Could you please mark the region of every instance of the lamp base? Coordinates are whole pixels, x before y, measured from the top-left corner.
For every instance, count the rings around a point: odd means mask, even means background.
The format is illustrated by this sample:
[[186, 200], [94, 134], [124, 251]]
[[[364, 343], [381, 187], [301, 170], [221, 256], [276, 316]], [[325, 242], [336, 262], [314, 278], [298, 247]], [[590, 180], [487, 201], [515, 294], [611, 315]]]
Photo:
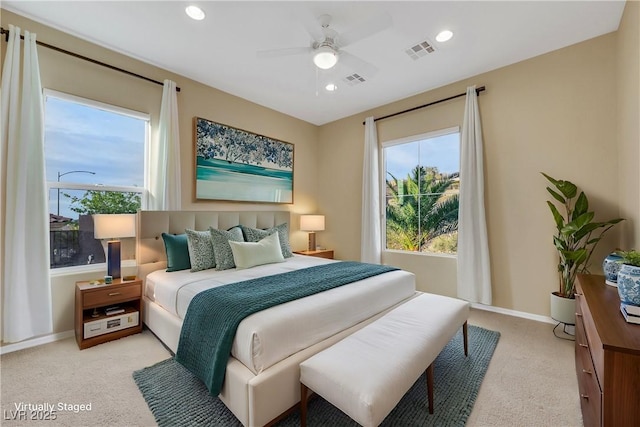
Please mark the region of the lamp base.
[[315, 251], [316, 249], [316, 233], [314, 232], [309, 232], [309, 237], [308, 235], [309, 241], [308, 251]]
[[121, 241], [109, 241], [107, 249], [107, 275], [111, 276], [115, 279], [121, 277]]

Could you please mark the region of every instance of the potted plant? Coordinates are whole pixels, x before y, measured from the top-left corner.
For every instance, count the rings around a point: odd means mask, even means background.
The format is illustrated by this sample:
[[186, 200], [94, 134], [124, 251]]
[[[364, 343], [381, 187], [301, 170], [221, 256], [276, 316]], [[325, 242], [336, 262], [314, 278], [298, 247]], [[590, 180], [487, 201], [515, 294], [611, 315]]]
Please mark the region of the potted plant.
[[640, 251], [634, 250], [628, 251], [621, 251], [617, 253], [622, 257], [621, 263], [621, 267], [618, 273], [618, 291], [621, 302], [622, 302], [628, 305], [640, 306]]
[[[578, 273], [587, 273], [593, 251], [606, 232], [623, 219], [619, 218], [603, 222], [594, 221], [595, 213], [589, 210], [588, 198], [582, 190], [578, 195], [577, 186], [569, 181], [555, 179], [546, 174], [541, 173], [553, 186], [546, 188], [555, 201], [547, 201], [555, 222], [557, 231], [553, 237], [553, 241], [559, 256], [558, 269], [560, 277], [559, 290], [551, 294], [551, 318], [566, 324], [575, 324], [575, 280]], [[556, 202], [560, 204], [560, 209], [556, 206]]]

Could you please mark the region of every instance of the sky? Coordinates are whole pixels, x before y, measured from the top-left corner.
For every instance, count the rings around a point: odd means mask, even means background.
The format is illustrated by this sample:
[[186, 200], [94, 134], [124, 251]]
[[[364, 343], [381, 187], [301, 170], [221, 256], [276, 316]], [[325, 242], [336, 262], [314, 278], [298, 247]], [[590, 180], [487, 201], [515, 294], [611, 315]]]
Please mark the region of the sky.
[[[45, 106], [45, 140], [46, 174], [47, 180], [54, 182], [58, 180], [58, 173], [63, 174], [73, 171], [88, 171], [94, 174], [80, 172], [68, 173], [60, 178], [61, 182], [83, 183], [102, 185], [133, 186], [144, 187], [144, 169], [145, 135], [148, 125], [147, 121], [107, 111], [47, 95]], [[77, 214], [69, 209], [68, 199], [60, 195], [60, 215], [77, 218]], [[50, 213], [57, 213], [57, 190], [53, 189], [49, 191], [50, 199]], [[85, 191], [75, 191], [74, 194], [81, 196]], [[71, 193], [61, 189], [61, 193]]]
[[410, 172], [414, 168], [419, 164], [426, 167], [436, 166], [440, 172], [447, 173], [459, 172], [460, 144], [459, 140], [460, 138], [459, 132], [450, 134], [385, 148], [385, 157], [386, 171], [391, 173], [398, 179], [406, 177]]

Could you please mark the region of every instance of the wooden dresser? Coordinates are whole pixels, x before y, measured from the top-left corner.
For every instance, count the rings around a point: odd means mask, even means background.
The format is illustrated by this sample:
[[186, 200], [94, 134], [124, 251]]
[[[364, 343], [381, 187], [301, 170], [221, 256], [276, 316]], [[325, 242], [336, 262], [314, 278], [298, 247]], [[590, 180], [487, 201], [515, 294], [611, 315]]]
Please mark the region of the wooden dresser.
[[594, 275], [578, 275], [576, 291], [575, 359], [584, 427], [597, 426], [613, 427], [636, 426], [640, 425], [640, 325], [627, 323], [620, 312], [620, 303], [617, 288], [605, 284], [604, 276]]

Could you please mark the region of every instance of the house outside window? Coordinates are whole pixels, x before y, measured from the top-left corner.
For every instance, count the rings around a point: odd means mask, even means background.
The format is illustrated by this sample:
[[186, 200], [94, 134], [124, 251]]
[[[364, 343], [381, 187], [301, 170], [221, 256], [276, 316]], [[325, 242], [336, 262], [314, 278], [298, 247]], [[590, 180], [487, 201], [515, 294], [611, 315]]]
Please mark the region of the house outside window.
[[[145, 169], [149, 137], [150, 117], [146, 114], [50, 90], [45, 90], [45, 155], [50, 225], [50, 268], [69, 267], [106, 262], [102, 243], [94, 238], [92, 213], [134, 213], [146, 204], [147, 192]], [[130, 247], [129, 254], [133, 256], [133, 238], [131, 242], [123, 241], [123, 247]]]
[[457, 127], [382, 143], [384, 164], [385, 234], [385, 249], [425, 253], [457, 254], [460, 154], [460, 133]]

